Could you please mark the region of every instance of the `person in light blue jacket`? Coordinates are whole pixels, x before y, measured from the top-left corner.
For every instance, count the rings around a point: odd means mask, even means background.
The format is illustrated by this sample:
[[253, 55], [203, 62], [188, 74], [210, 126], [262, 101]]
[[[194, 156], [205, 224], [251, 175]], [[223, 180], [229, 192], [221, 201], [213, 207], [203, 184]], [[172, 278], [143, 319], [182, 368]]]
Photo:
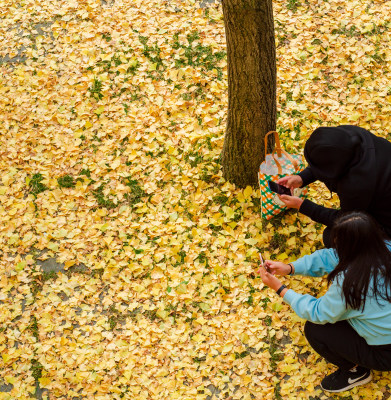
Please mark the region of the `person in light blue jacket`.
[[[330, 392], [340, 392], [368, 382], [372, 379], [371, 369], [391, 372], [391, 243], [387, 242], [383, 232], [372, 218], [368, 214], [361, 212], [350, 212], [345, 214], [336, 221], [332, 229], [331, 236], [334, 248], [319, 250], [292, 263], [288, 264], [268, 260], [260, 267], [259, 272], [264, 284], [275, 290], [291, 306], [298, 316], [307, 320], [304, 329], [307, 340], [314, 350], [329, 362], [337, 366], [338, 370], [324, 378], [321, 383], [322, 388]], [[328, 291], [320, 298], [299, 294], [283, 285], [275, 275], [289, 275], [322, 276], [326, 274], [329, 285]]]

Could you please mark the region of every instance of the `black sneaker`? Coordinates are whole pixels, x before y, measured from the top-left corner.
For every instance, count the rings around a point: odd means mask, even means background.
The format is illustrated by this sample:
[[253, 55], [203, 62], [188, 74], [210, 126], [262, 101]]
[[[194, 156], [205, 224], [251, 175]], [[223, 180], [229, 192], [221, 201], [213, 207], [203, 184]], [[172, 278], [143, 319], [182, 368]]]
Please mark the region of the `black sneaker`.
[[365, 384], [371, 381], [372, 377], [371, 371], [369, 369], [362, 367], [358, 366], [348, 370], [343, 370], [339, 369], [333, 373], [325, 377], [322, 381], [320, 386], [321, 386], [323, 390], [331, 392], [340, 392], [348, 390], [356, 386]]

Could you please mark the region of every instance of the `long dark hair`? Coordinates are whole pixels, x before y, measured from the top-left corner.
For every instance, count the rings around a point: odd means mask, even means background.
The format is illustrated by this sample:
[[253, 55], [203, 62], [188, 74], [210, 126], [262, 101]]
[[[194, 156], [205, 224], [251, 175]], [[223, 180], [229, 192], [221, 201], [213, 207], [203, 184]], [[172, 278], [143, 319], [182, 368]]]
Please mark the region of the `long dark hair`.
[[343, 215], [334, 223], [331, 234], [331, 238], [340, 261], [335, 269], [328, 275], [327, 279], [329, 284], [333, 279], [343, 279], [342, 288], [347, 307], [349, 306], [354, 309], [364, 309], [369, 286], [373, 278], [370, 296], [374, 296], [377, 299], [381, 298], [391, 302], [391, 253], [385, 244], [386, 237], [375, 221], [368, 214], [361, 212], [350, 212]]

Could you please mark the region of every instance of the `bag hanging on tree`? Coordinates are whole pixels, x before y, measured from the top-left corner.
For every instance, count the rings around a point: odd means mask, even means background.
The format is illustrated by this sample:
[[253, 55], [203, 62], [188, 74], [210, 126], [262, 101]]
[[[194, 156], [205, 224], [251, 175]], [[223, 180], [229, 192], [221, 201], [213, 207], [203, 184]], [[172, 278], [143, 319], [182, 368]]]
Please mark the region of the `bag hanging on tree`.
[[[261, 212], [262, 218], [268, 220], [282, 211], [287, 209], [284, 203], [278, 198], [277, 194], [270, 190], [268, 183], [269, 180], [275, 182], [279, 179], [287, 175], [292, 175], [297, 173], [304, 169], [305, 166], [304, 161], [302, 156], [298, 154], [290, 154], [281, 148], [279, 137], [277, 131], [271, 131], [266, 134], [265, 139], [265, 160], [261, 163], [258, 175], [261, 194], [261, 203], [262, 201]], [[274, 134], [275, 142], [275, 149], [270, 153], [267, 152], [267, 139], [270, 134]], [[299, 188], [293, 190], [293, 195], [301, 197], [305, 197], [307, 193], [307, 188]]]

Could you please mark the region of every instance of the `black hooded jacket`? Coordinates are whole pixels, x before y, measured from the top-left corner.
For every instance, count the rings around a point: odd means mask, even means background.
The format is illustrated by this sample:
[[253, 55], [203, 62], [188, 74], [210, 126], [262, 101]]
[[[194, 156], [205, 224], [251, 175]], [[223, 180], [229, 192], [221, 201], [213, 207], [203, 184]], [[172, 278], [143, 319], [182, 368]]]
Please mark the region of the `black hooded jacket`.
[[341, 210], [331, 209], [318, 205], [307, 199], [302, 203], [299, 211], [317, 222], [330, 226], [341, 212], [352, 211], [366, 211], [376, 219], [391, 237], [391, 143], [384, 139], [376, 136], [362, 128], [349, 125], [344, 125], [337, 127], [322, 127], [315, 130], [305, 144], [304, 154], [309, 166], [299, 174], [303, 181], [303, 187], [317, 180], [324, 182], [329, 189], [339, 195]]

